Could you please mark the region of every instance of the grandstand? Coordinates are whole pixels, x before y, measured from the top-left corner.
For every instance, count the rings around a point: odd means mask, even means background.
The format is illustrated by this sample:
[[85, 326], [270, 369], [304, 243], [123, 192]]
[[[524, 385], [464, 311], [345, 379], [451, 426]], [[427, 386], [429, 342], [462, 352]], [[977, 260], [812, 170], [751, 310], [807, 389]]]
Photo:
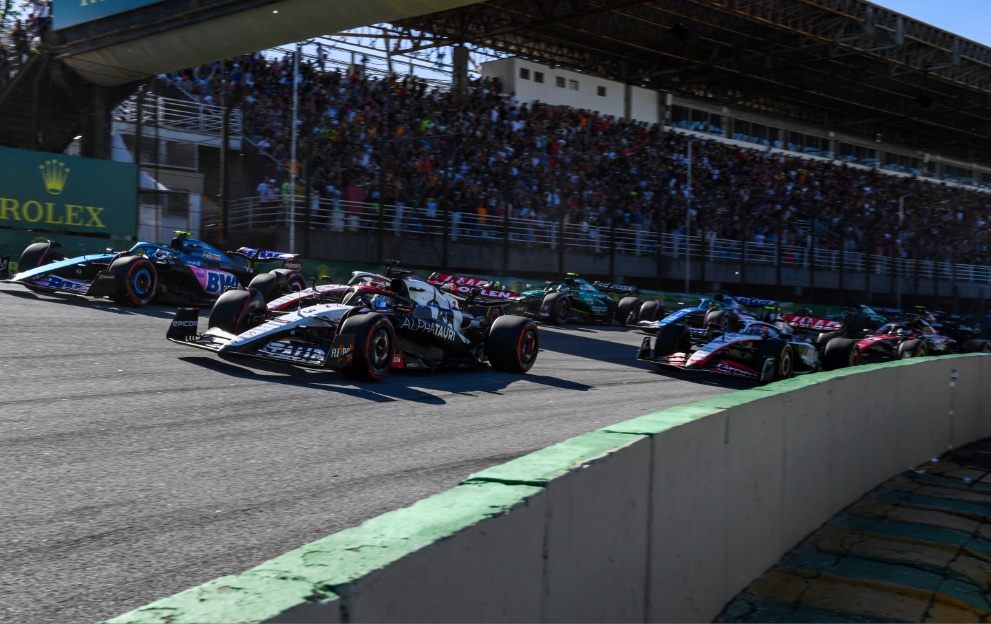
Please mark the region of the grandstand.
[[[856, 297], [886, 304], [925, 303], [983, 311], [990, 281], [987, 231], [991, 163], [988, 71], [991, 50], [860, 0], [786, 0], [583, 3], [492, 0], [380, 26], [378, 40], [391, 42], [382, 73], [369, 72], [371, 51], [341, 66], [318, 56], [316, 45], [341, 46], [346, 36], [308, 41], [300, 61], [304, 83], [301, 104], [293, 108], [292, 50], [246, 56], [174, 71], [146, 85], [157, 112], [138, 124], [133, 96], [116, 110], [116, 130], [131, 152], [146, 153], [144, 170], [165, 186], [203, 197], [204, 235], [294, 247], [310, 257], [375, 263], [386, 254], [422, 258], [427, 265], [541, 276], [571, 270], [671, 289], [733, 288], [788, 299]], [[556, 123], [568, 137], [526, 135], [540, 153], [516, 162], [525, 145], [505, 139], [488, 155], [466, 133], [494, 133], [472, 121], [494, 110], [522, 116], [526, 125]], [[282, 75], [259, 92], [240, 89], [237, 98], [224, 98], [244, 64], [259, 61]], [[450, 82], [410, 78], [418, 52], [450, 49]], [[347, 121], [348, 132], [336, 134], [313, 107], [353, 106], [354, 89], [377, 104]], [[299, 187], [286, 201], [260, 198], [255, 190], [264, 178], [288, 182], [295, 152]], [[185, 111], [187, 126], [224, 118], [228, 107], [236, 124], [213, 124], [195, 137], [165, 121], [165, 111]], [[620, 154], [615, 177], [595, 159], [586, 126]], [[419, 115], [429, 104], [436, 116], [420, 129], [389, 101], [409, 103]], [[294, 153], [284, 129], [291, 110], [305, 129]], [[499, 183], [469, 164], [517, 170]], [[244, 149], [218, 147], [242, 135]], [[499, 254], [479, 261], [479, 244]], [[469, 77], [471, 54], [483, 60]], [[196, 183], [175, 182], [179, 170]], [[430, 171], [410, 171], [410, 162]]]

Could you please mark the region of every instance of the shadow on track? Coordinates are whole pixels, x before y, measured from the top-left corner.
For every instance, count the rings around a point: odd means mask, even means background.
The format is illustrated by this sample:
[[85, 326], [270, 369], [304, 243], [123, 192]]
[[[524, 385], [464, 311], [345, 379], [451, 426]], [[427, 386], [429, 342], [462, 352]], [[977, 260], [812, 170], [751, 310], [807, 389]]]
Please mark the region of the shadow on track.
[[28, 290], [0, 289], [1, 293], [27, 301], [33, 301], [76, 307], [84, 307], [88, 309], [128, 316], [138, 315], [159, 318], [172, 318], [175, 314], [175, 307], [156, 304], [152, 304], [142, 307], [133, 307], [123, 306], [111, 300], [103, 298], [94, 298], [70, 293], [56, 292], [35, 292]]
[[339, 371], [303, 368], [289, 364], [252, 359], [247, 363], [244, 358], [182, 356], [177, 359], [236, 378], [293, 386], [306, 389], [319, 389], [376, 402], [407, 401], [429, 405], [442, 405], [448, 403], [445, 399], [430, 392], [470, 395], [482, 393], [500, 394], [513, 382], [525, 382], [558, 389], [583, 392], [591, 390], [591, 386], [538, 374], [528, 373], [524, 375], [499, 371], [483, 366], [466, 369], [445, 369], [433, 371], [393, 371], [381, 382], [354, 382]]

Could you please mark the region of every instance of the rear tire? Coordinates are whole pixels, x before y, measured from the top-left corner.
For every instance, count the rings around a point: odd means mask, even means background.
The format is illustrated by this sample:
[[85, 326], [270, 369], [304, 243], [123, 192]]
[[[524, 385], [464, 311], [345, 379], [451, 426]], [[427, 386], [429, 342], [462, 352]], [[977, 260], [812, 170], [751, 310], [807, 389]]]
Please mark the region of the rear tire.
[[370, 312], [347, 317], [338, 330], [338, 335], [354, 335], [354, 348], [350, 363], [341, 371], [349, 378], [364, 381], [380, 381], [388, 375], [391, 365], [396, 344], [395, 331], [389, 320], [380, 314]]
[[259, 292], [252, 290], [228, 290], [220, 295], [214, 304], [209, 315], [208, 328], [216, 327], [226, 332], [237, 335], [259, 324], [264, 319], [267, 309], [264, 300]]
[[824, 370], [834, 370], [858, 365], [860, 362], [860, 354], [856, 340], [839, 337], [834, 337], [828, 341], [823, 351], [822, 362], [822, 366]]
[[112, 299], [119, 304], [139, 307], [150, 303], [157, 293], [158, 285], [158, 277], [153, 264], [143, 256], [127, 256], [115, 259], [108, 269], [114, 273], [115, 285], [115, 293]]
[[21, 272], [54, 262], [60, 261], [66, 258], [64, 251], [60, 244], [56, 242], [51, 241], [44, 243], [34, 243], [28, 246], [22, 253], [19, 259], [18, 264], [17, 271]]
[[290, 292], [289, 284], [286, 275], [278, 273], [275, 271], [271, 271], [254, 276], [247, 287], [257, 290], [262, 296], [266, 302], [271, 301]]
[[632, 319], [638, 318], [638, 314], [639, 308], [644, 304], [643, 300], [637, 297], [624, 297], [618, 302], [616, 316], [617, 322], [621, 325], [625, 325]]
[[968, 339], [962, 344], [961, 351], [964, 353], [977, 353], [979, 352], [984, 353], [991, 352], [991, 342], [980, 339]]
[[549, 319], [550, 323], [558, 326], [565, 325], [568, 321], [570, 317], [571, 303], [569, 298], [564, 293], [550, 293], [545, 296], [542, 305], [547, 306], [550, 314]]
[[539, 350], [539, 331], [535, 323], [528, 318], [517, 316], [501, 316], [494, 321], [488, 335], [486, 349], [490, 365], [497, 370], [518, 373], [526, 373], [531, 369], [537, 357]]
[[724, 332], [733, 331], [731, 311], [717, 309], [711, 309], [706, 312], [703, 321], [703, 326], [706, 331], [706, 339], [710, 342], [714, 337], [715, 333], [718, 331]]

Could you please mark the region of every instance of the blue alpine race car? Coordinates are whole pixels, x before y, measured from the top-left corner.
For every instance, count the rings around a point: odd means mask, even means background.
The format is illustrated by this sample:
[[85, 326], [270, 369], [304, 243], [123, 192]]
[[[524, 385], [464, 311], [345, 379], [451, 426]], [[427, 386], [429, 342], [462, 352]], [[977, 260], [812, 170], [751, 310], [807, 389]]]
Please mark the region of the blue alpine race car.
[[[96, 297], [108, 297], [123, 305], [142, 306], [154, 301], [181, 305], [211, 303], [229, 288], [243, 290], [250, 286], [259, 291], [269, 300], [289, 292], [306, 288], [297, 255], [243, 247], [234, 252], [225, 253], [206, 243], [189, 237], [189, 232], [177, 232], [169, 245], [139, 241], [127, 251], [112, 251], [67, 258], [61, 245], [52, 241], [30, 244], [20, 256], [16, 274], [2, 281], [22, 285], [35, 292], [64, 292]], [[257, 263], [281, 262], [281, 268], [263, 272], [255, 268]]]

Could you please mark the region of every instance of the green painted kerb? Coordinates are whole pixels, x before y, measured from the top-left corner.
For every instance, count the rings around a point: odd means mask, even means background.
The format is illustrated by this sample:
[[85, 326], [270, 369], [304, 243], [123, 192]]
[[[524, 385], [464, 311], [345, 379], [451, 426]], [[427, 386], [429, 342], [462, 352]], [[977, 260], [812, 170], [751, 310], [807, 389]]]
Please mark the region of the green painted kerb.
[[162, 623], [183, 624], [261, 622], [275, 617], [302, 603], [332, 601], [343, 587], [407, 556], [479, 523], [527, 504], [527, 499], [541, 492], [541, 488], [490, 483], [463, 484], [404, 508], [371, 519], [359, 526], [322, 538], [260, 565], [244, 573], [220, 578], [109, 620], [108, 624]]

